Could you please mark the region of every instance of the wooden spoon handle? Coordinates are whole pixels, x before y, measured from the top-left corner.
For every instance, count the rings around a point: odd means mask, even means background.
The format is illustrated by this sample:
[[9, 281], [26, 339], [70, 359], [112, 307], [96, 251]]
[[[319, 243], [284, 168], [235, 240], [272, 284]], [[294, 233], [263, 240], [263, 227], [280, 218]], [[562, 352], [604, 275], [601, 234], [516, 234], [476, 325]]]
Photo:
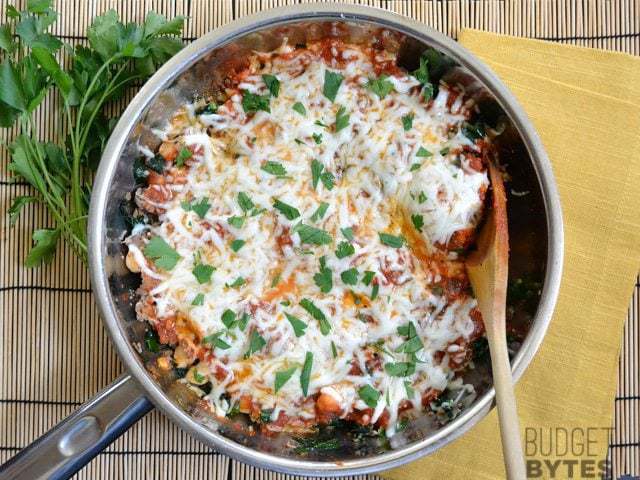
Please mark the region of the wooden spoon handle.
[[526, 480], [526, 472], [519, 425], [511, 371], [506, 342], [504, 333], [494, 333], [490, 327], [487, 331], [487, 338], [490, 345], [490, 353], [492, 361], [493, 381], [496, 394], [496, 399], [506, 473], [509, 480]]

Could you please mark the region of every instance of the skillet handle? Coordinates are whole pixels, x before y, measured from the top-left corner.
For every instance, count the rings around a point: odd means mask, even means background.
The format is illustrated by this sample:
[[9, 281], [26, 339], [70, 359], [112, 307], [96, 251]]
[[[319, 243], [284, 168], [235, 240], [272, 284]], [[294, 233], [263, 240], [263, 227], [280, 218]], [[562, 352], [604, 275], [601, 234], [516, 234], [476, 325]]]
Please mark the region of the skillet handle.
[[152, 404], [143, 394], [133, 378], [128, 375], [122, 375], [118, 379], [41, 437], [25, 448], [0, 467], [0, 480], [29, 479], [68, 479], [153, 408]]

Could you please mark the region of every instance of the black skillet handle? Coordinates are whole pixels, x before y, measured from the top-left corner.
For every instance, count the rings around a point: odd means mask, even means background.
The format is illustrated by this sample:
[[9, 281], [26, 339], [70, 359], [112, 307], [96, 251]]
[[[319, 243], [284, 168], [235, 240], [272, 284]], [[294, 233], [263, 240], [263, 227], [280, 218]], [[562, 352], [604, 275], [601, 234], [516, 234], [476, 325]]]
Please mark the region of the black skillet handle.
[[0, 480], [35, 479], [68, 479], [153, 408], [152, 404], [143, 394], [134, 379], [128, 375], [123, 375], [48, 432], [23, 449], [16, 455], [0, 467]]

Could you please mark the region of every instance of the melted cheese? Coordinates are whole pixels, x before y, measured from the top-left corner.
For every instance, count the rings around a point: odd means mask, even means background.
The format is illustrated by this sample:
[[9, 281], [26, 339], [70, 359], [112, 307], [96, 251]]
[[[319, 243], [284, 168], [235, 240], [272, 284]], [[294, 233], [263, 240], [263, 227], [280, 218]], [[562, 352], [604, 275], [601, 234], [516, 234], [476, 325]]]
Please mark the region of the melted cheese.
[[[263, 409], [273, 409], [274, 420], [281, 411], [291, 417], [314, 419], [314, 403], [305, 402], [299, 378], [308, 351], [314, 355], [308, 395], [328, 394], [340, 405], [343, 418], [355, 410], [368, 408], [357, 391], [368, 384], [381, 394], [371, 418], [374, 424], [386, 409], [391, 414], [387, 434], [394, 433], [399, 405], [407, 399], [420, 409], [420, 394], [431, 389], [442, 391], [455, 378], [446, 356], [453, 341], [470, 338], [475, 326], [469, 314], [477, 302], [467, 295], [450, 302], [434, 285], [441, 273], [430, 271], [414, 257], [408, 244], [396, 249], [380, 242], [379, 232], [400, 236], [401, 211], [424, 216], [423, 238], [431, 252], [444, 245], [455, 231], [476, 226], [482, 203], [480, 191], [488, 185], [486, 173], [469, 169], [457, 154], [463, 146], [479, 148], [458, 132], [469, 111], [460, 96], [448, 107], [450, 91], [444, 84], [428, 109], [420, 98], [418, 81], [406, 73], [389, 77], [395, 89], [382, 99], [365, 85], [375, 74], [371, 58], [362, 48], [349, 47], [341, 53], [346, 64], [329, 64], [311, 50], [294, 55], [287, 45], [274, 54], [261, 55], [262, 67], [254, 67], [215, 114], [196, 115], [194, 106], [187, 106], [182, 113], [189, 122], [164, 134], [197, 151], [186, 173], [186, 184], [169, 184], [174, 196], [163, 207], [158, 224], [148, 226], [147, 236], [161, 236], [182, 258], [170, 272], [157, 269], [131, 241], [130, 248], [144, 272], [161, 280], [151, 292], [158, 318], [180, 313], [187, 316], [202, 336], [219, 333], [230, 349], [216, 348], [206, 362], [200, 362], [199, 371], [211, 377], [213, 387], [207, 397], [217, 415], [224, 415], [241, 396], [248, 395]], [[397, 328], [412, 321], [425, 348], [418, 351], [415, 373], [407, 377], [393, 377], [384, 371], [383, 363], [407, 361], [408, 355], [395, 352], [406, 339], [397, 333]], [[242, 108], [243, 91], [268, 95], [262, 74], [275, 74], [281, 83], [279, 96], [270, 98], [270, 113], [262, 111], [247, 115]], [[327, 246], [304, 245], [293, 229], [300, 222], [328, 231], [332, 240]], [[322, 94], [326, 69], [345, 76], [333, 103]], [[221, 320], [224, 310], [252, 314], [247, 328], [227, 330]], [[321, 182], [313, 188], [311, 163], [315, 159], [335, 177], [335, 187], [330, 190]], [[298, 303], [307, 297], [326, 315], [332, 330], [324, 336], [318, 322]], [[322, 255], [332, 273], [333, 288], [323, 294], [314, 281]], [[353, 228], [355, 254], [340, 259], [334, 253], [346, 227]], [[198, 254], [201, 262], [216, 267], [209, 283], [200, 285], [192, 272]], [[183, 202], [206, 198], [211, 205], [204, 218], [183, 208]], [[275, 198], [296, 208], [302, 216], [290, 221], [273, 207]], [[266, 346], [246, 359], [251, 334], [255, 329], [266, 341]], [[296, 372], [277, 393], [273, 392], [276, 373], [297, 366]], [[268, 161], [281, 162], [288, 174], [279, 178], [260, 169]], [[304, 336], [296, 337], [285, 313], [298, 317], [308, 325]], [[332, 128], [341, 105], [349, 116], [349, 125], [336, 133]], [[237, 202], [241, 191], [250, 197], [258, 214], [245, 213]], [[373, 286], [362, 283], [364, 271], [374, 272], [379, 291], [376, 299], [371, 299]], [[346, 285], [340, 274], [351, 268], [358, 269], [357, 285]], [[323, 201], [329, 205], [323, 218], [314, 222], [311, 217]], [[373, 344], [381, 345], [379, 367], [372, 367]], [[246, 218], [238, 229], [227, 222], [232, 215]], [[234, 238], [247, 242], [235, 253], [229, 246]], [[412, 129], [404, 131], [402, 117], [413, 115]], [[228, 373], [222, 381], [214, 375], [218, 366]], [[307, 112], [303, 116], [292, 108], [299, 101]], [[240, 288], [229, 287], [240, 276], [246, 281]], [[202, 306], [191, 305], [198, 294], [205, 296]], [[277, 242], [282, 232], [290, 238], [290, 244]], [[410, 399], [405, 381], [417, 392]], [[445, 352], [444, 360], [437, 359], [436, 352]], [[422, 147], [430, 156], [417, 156]], [[322, 135], [318, 144], [313, 136]]]

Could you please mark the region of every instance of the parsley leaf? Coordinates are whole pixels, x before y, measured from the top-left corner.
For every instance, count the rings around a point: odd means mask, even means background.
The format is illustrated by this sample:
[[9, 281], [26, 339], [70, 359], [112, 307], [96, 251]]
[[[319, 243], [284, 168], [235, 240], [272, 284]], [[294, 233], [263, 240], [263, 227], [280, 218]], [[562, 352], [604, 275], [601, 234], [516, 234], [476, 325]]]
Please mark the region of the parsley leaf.
[[315, 143], [319, 145], [320, 144], [322, 143], [322, 138], [323, 138], [322, 134], [313, 133], [312, 136], [313, 139]]
[[350, 243], [346, 241], [343, 241], [338, 245], [336, 251], [335, 249], [335, 254], [338, 259], [341, 259], [349, 256], [354, 254], [355, 250], [354, 246]]
[[326, 336], [331, 331], [331, 325], [328, 321], [324, 313], [310, 300], [304, 297], [299, 303], [311, 316], [319, 322], [320, 328], [321, 333]]
[[263, 74], [262, 77], [263, 80], [270, 92], [272, 96], [277, 98], [279, 94], [280, 86], [280, 82], [276, 76], [268, 74]]
[[290, 379], [293, 375], [297, 369], [295, 366], [288, 369], [281, 371], [276, 372], [275, 377], [274, 389], [274, 393], [277, 393]]
[[404, 377], [412, 375], [415, 373], [415, 363], [411, 362], [398, 362], [396, 363], [386, 363], [384, 366], [385, 371], [391, 376], [398, 377]]
[[202, 343], [209, 345], [215, 348], [219, 348], [225, 350], [231, 348], [231, 346], [220, 338], [224, 332], [219, 332], [206, 336], [202, 339]]
[[415, 391], [409, 381], [404, 381], [404, 385], [407, 396], [407, 397], [412, 398], [415, 396]]
[[332, 272], [326, 265], [326, 257], [322, 256], [320, 259], [320, 269], [319, 273], [316, 273], [313, 278], [316, 285], [320, 288], [321, 292], [326, 293], [330, 292], [333, 286], [332, 279]]
[[238, 195], [238, 203], [241, 208], [245, 213], [249, 211], [254, 208], [254, 204], [248, 195], [244, 192], [240, 192]]
[[301, 102], [296, 102], [292, 107], [293, 110], [299, 114], [303, 116], [306, 116], [306, 110], [304, 106]]
[[412, 74], [420, 83], [424, 84], [429, 82], [428, 60], [425, 56], [421, 56], [419, 60], [419, 68], [412, 72]]
[[327, 98], [332, 102], [334, 102], [338, 91], [341, 84], [344, 78], [341, 74], [327, 70], [326, 69], [324, 77], [323, 94]]
[[422, 215], [417, 214], [413, 214], [412, 216], [411, 214], [411, 219], [414, 226], [418, 231], [421, 231], [423, 226], [424, 226], [424, 219]]
[[401, 248], [405, 243], [404, 237], [400, 236], [396, 236], [385, 233], [379, 232], [379, 238], [382, 243], [393, 248]]
[[285, 315], [292, 327], [296, 336], [299, 337], [303, 336], [308, 325], [297, 317], [285, 312]]
[[337, 347], [336, 346], [334, 342], [335, 341], [331, 341], [331, 343], [332, 355], [334, 359], [338, 357]]
[[420, 204], [424, 203], [427, 199], [426, 194], [422, 190], [418, 196], [418, 201]]
[[231, 329], [235, 326], [236, 322], [236, 313], [230, 309], [226, 309], [221, 316], [221, 320], [227, 329]]
[[273, 205], [273, 207], [280, 211], [288, 220], [293, 220], [300, 217], [300, 213], [298, 209], [275, 198]]
[[341, 278], [344, 283], [348, 285], [355, 285], [357, 284], [358, 272], [356, 268], [351, 268], [341, 273]]
[[215, 267], [205, 264], [199, 263], [193, 268], [192, 272], [199, 284], [204, 284], [210, 281], [212, 275], [215, 270]]
[[348, 227], [344, 228], [340, 228], [342, 233], [345, 237], [346, 238], [351, 241], [354, 239], [353, 231], [352, 227]]
[[366, 270], [364, 273], [364, 277], [363, 275], [362, 282], [365, 284], [363, 285], [369, 286], [375, 275], [375, 272]]
[[420, 338], [417, 334], [415, 326], [411, 321], [408, 324], [398, 327], [397, 331], [401, 335], [406, 336], [408, 339], [395, 350], [397, 352], [402, 352], [410, 354], [418, 351], [423, 348], [423, 344]]
[[238, 321], [238, 327], [241, 331], [245, 330], [249, 322], [250, 318], [250, 317], [246, 312], [242, 314], [242, 315]]
[[248, 114], [255, 113], [260, 110], [270, 113], [271, 111], [269, 102], [271, 97], [268, 95], [261, 96], [247, 91], [243, 91], [243, 95], [242, 104], [243, 110]]
[[394, 90], [394, 86], [392, 82], [388, 80], [388, 76], [383, 74], [376, 79], [370, 78], [366, 85], [366, 87], [375, 93], [380, 99], [384, 99], [390, 92]]
[[311, 163], [312, 179], [312, 184], [314, 189], [316, 189], [320, 178], [320, 176], [324, 168], [324, 165], [320, 162], [319, 161], [314, 159]]
[[415, 114], [411, 113], [402, 117], [402, 123], [404, 131], [408, 131], [412, 128], [413, 124], [414, 115]]
[[144, 255], [153, 260], [155, 265], [159, 268], [169, 271], [173, 269], [177, 263], [182, 258], [163, 238], [156, 236], [151, 238], [144, 249]]
[[249, 348], [244, 356], [245, 359], [250, 357], [254, 353], [259, 351], [266, 346], [266, 341], [260, 334], [257, 330], [253, 330], [252, 335], [251, 333], [249, 344]]
[[207, 213], [211, 206], [207, 198], [204, 197], [197, 202], [192, 201], [188, 202], [185, 201], [181, 203], [182, 208], [186, 211], [192, 211], [198, 215], [202, 219], [204, 219]]
[[244, 217], [233, 216], [228, 218], [228, 223], [234, 227], [239, 229], [243, 226], [245, 219]]
[[371, 293], [370, 298], [372, 301], [376, 299], [378, 295], [379, 289], [379, 285], [378, 283], [374, 283], [372, 288], [372, 292]]
[[421, 145], [416, 154], [417, 157], [431, 157], [432, 155], [432, 153], [427, 150], [422, 146]]
[[365, 404], [371, 408], [375, 408], [381, 395], [380, 392], [375, 389], [369, 385], [365, 385], [359, 389], [358, 392], [359, 397], [363, 400]]
[[343, 105], [338, 110], [336, 115], [335, 126], [335, 131], [336, 133], [345, 128], [349, 125], [350, 115], [346, 113], [346, 109]]
[[192, 153], [188, 148], [184, 147], [182, 147], [178, 154], [176, 158], [176, 166], [181, 167], [184, 165], [185, 160], [192, 158]]
[[325, 202], [322, 202], [315, 211], [310, 218], [310, 220], [316, 222], [324, 217], [329, 206], [329, 204]]
[[193, 300], [191, 304], [193, 306], [202, 306], [204, 303], [204, 298], [205, 298], [203, 293], [198, 293]]
[[236, 239], [231, 242], [231, 249], [235, 252], [237, 252], [245, 245], [246, 241], [242, 239]]
[[238, 277], [230, 284], [226, 284], [227, 287], [232, 288], [238, 288], [244, 285], [245, 283], [245, 279], [242, 277]]
[[327, 171], [325, 171], [320, 175], [320, 179], [323, 184], [329, 191], [333, 189], [334, 185], [334, 177], [332, 173]]
[[298, 224], [295, 229], [299, 236], [301, 243], [311, 244], [316, 245], [322, 245], [331, 243], [332, 239], [329, 233], [324, 230], [303, 224]]
[[305, 356], [305, 361], [301, 372], [300, 379], [300, 385], [304, 396], [306, 397], [308, 393], [308, 390], [310, 379], [313, 363], [313, 352], [307, 352]]
[[278, 176], [286, 176], [287, 172], [284, 166], [280, 162], [272, 161], [267, 161], [261, 166], [261, 170], [273, 175]]
[[411, 172], [416, 171], [420, 169], [421, 165], [420, 163], [414, 163], [410, 168], [410, 170]]

